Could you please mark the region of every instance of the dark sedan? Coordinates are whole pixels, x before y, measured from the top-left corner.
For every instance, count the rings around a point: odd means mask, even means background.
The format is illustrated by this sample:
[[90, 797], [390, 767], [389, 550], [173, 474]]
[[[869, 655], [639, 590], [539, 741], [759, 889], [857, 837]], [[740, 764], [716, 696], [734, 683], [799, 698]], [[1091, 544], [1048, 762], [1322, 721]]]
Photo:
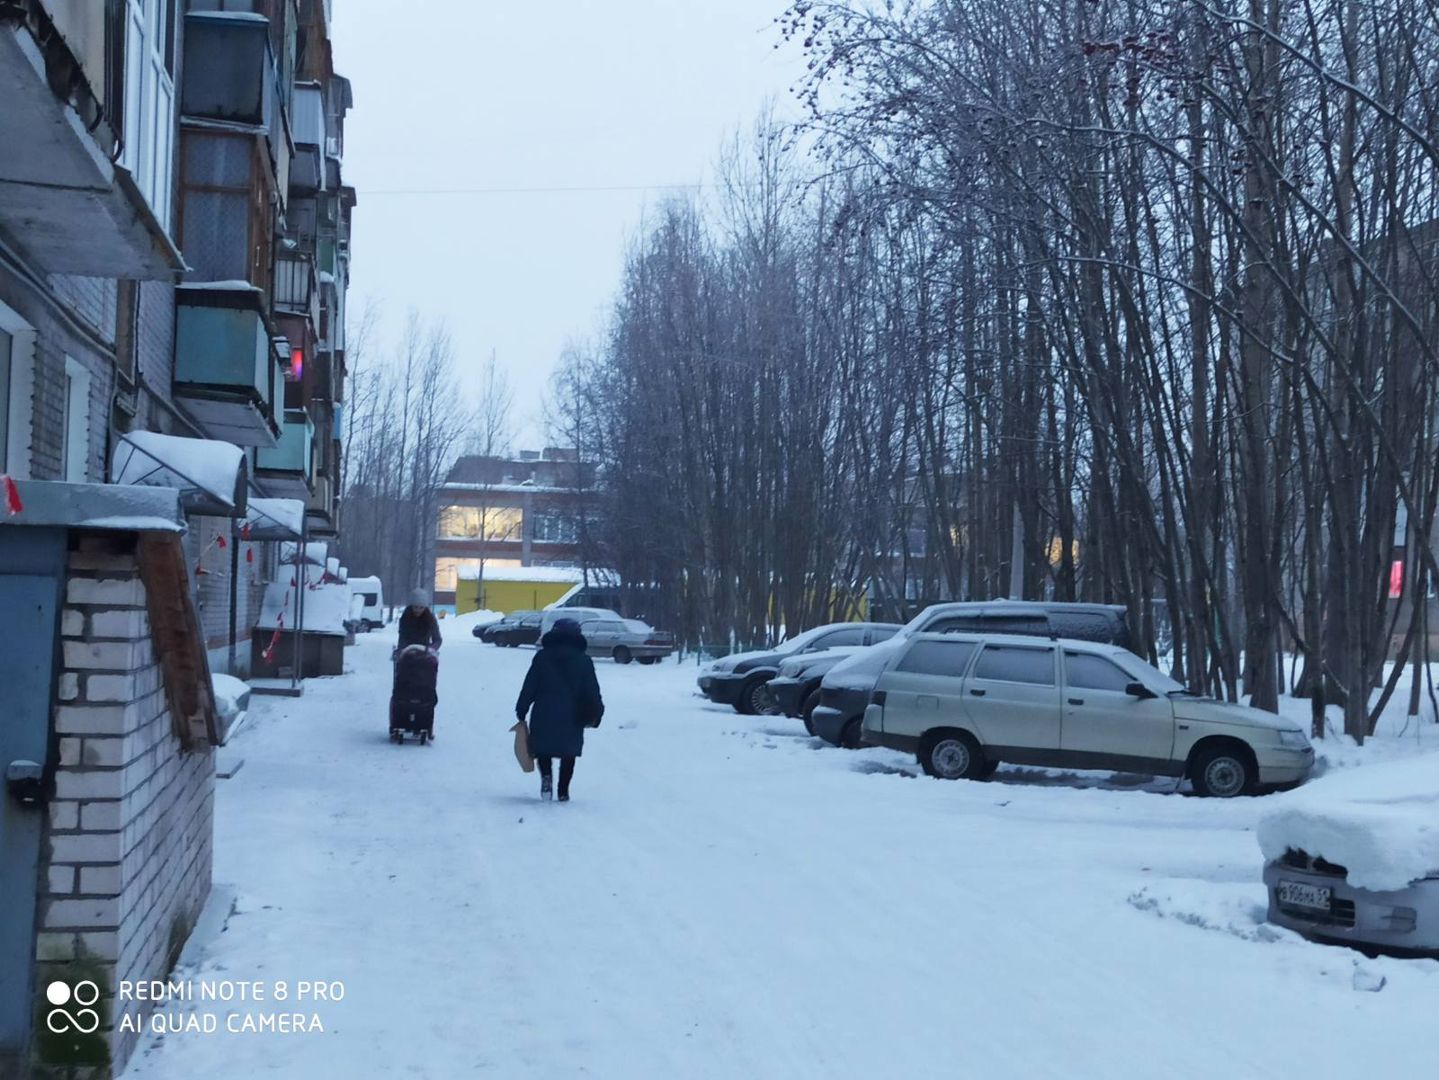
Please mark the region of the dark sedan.
[[778, 672], [780, 664], [789, 658], [845, 646], [865, 646], [890, 637], [900, 628], [894, 624], [866, 623], [836, 623], [815, 628], [785, 642], [774, 649], [741, 653], [716, 661], [703, 670], [698, 680], [700, 692], [712, 702], [731, 705], [737, 712], [753, 715], [764, 711], [769, 706], [764, 687]]

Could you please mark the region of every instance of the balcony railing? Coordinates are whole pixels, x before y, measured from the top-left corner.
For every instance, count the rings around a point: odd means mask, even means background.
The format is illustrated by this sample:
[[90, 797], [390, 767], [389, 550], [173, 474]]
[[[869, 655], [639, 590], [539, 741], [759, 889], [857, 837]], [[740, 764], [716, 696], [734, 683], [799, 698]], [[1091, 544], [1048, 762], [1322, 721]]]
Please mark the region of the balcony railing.
[[276, 259], [274, 289], [274, 303], [277, 309], [297, 314], [310, 314], [316, 308], [318, 281], [313, 257], [301, 252], [293, 252], [281, 256]]

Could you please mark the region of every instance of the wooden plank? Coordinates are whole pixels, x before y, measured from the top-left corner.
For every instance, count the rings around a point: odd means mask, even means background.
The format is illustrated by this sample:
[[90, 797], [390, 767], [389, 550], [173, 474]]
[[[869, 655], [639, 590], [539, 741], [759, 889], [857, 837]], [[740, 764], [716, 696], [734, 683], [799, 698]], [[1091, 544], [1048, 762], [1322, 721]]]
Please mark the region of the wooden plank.
[[139, 567], [146, 589], [153, 648], [162, 670], [173, 729], [186, 750], [220, 743], [219, 720], [214, 700], [208, 658], [198, 616], [191, 598], [186, 562], [179, 535], [167, 533], [143, 533], [139, 541]]

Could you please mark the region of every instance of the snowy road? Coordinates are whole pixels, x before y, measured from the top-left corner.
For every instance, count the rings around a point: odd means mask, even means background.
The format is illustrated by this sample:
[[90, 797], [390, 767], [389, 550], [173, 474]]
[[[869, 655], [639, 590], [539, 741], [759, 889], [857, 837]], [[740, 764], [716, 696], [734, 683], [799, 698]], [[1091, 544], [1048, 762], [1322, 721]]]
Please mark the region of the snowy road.
[[[1266, 801], [1215, 802], [1165, 794], [1169, 786], [1003, 769], [994, 784], [944, 783], [913, 777], [913, 762], [886, 750], [849, 753], [822, 747], [786, 718], [743, 718], [691, 696], [695, 667], [596, 664], [610, 711], [579, 764], [571, 804], [542, 804], [511, 756], [511, 705], [531, 652], [488, 648], [453, 632], [443, 654], [436, 745], [394, 747], [385, 740], [388, 640], [372, 634], [346, 653], [352, 675], [310, 683], [303, 700], [265, 702], [235, 744], [246, 765], [218, 787], [215, 882], [235, 890], [236, 912], [182, 975], [196, 979], [342, 980], [345, 1000], [318, 1006], [324, 1034], [173, 1034], [149, 1041], [125, 1076], [150, 1080], [274, 1077], [892, 1077], [1425, 1077], [1439, 1074], [1439, 963], [1364, 959], [1265, 927], [1254, 822]], [[1388, 981], [1379, 993], [1355, 990], [1355, 973]]]

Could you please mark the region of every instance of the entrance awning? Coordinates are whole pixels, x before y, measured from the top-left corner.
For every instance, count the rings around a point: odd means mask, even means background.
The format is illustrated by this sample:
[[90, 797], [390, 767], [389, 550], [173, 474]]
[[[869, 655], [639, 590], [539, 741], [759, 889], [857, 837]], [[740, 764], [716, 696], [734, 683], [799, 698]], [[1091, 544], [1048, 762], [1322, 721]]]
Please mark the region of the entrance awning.
[[305, 504], [300, 500], [264, 498], [255, 497], [248, 500], [248, 506], [244, 523], [249, 539], [259, 541], [291, 541], [303, 539]]
[[112, 482], [117, 485], [175, 488], [180, 491], [182, 506], [187, 514], [241, 518], [246, 512], [248, 497], [248, 465], [243, 451], [231, 444], [218, 441], [171, 436], [153, 432], [137, 431], [121, 436], [114, 449], [111, 466]]
[[81, 484], [47, 481], [22, 481], [14, 481], [22, 509], [14, 513], [0, 512], [0, 526], [43, 526], [118, 531], [184, 533], [186, 529], [178, 492], [172, 488], [134, 488], [105, 484]]

